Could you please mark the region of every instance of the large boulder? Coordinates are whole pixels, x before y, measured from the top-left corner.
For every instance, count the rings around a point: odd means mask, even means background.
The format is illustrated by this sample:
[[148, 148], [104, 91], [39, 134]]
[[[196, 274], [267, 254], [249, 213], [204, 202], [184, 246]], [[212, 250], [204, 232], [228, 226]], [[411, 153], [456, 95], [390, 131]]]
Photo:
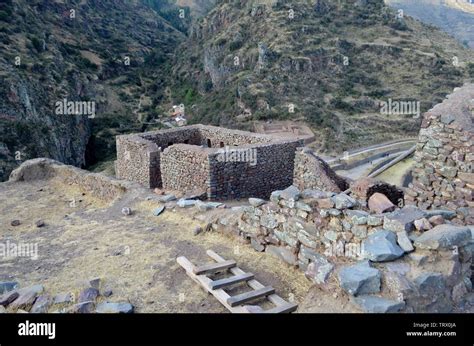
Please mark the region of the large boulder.
[[404, 250], [397, 244], [397, 238], [394, 233], [387, 230], [381, 230], [372, 234], [366, 239], [363, 242], [362, 247], [364, 259], [365, 258], [375, 262], [391, 261], [400, 257], [404, 254]]
[[352, 300], [365, 312], [370, 313], [394, 313], [398, 312], [405, 307], [405, 301], [396, 301], [374, 296], [359, 296], [361, 297], [356, 297]]
[[363, 261], [351, 266], [343, 267], [339, 272], [339, 282], [342, 289], [353, 296], [376, 293], [380, 292], [381, 279], [381, 275], [379, 270], [371, 267], [369, 261]]
[[369, 210], [377, 214], [394, 211], [396, 207], [385, 195], [380, 193], [376, 192], [369, 198], [368, 203]]
[[467, 245], [472, 239], [472, 235], [470, 229], [467, 227], [444, 224], [437, 226], [430, 230], [424, 233], [415, 240], [415, 247], [422, 249], [438, 250], [439, 249], [449, 249], [457, 246], [459, 247]]

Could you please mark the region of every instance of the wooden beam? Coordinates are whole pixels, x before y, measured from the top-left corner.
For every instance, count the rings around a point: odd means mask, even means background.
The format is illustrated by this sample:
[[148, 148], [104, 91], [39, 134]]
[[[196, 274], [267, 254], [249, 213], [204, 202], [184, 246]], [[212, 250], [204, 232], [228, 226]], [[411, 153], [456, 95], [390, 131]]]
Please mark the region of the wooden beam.
[[204, 274], [208, 274], [217, 272], [225, 270], [232, 268], [236, 266], [236, 262], [232, 260], [228, 260], [221, 262], [208, 264], [206, 265], [200, 266], [194, 269], [194, 274], [199, 275]]
[[231, 277], [218, 280], [212, 281], [209, 285], [211, 289], [217, 289], [226, 287], [239, 283], [248, 281], [254, 278], [254, 275], [251, 273], [247, 273], [240, 275], [236, 275]]
[[182, 256], [177, 258], [178, 264], [185, 269], [188, 276], [214, 296], [214, 297], [230, 311], [233, 313], [251, 313], [245, 306], [241, 306], [233, 307], [227, 304], [227, 299], [231, 297], [222, 289], [212, 290], [209, 288], [209, 284], [213, 281], [205, 275], [195, 275], [194, 272], [195, 266], [185, 257]]
[[[288, 304], [288, 302], [276, 294], [272, 294], [267, 297], [271, 302], [277, 306], [284, 305]], [[207, 255], [213, 259], [218, 262], [222, 262], [226, 260], [212, 250], [207, 250]], [[266, 287], [258, 281], [254, 279], [249, 281], [248, 280], [248, 285], [253, 288], [256, 289], [260, 289]], [[230, 269], [230, 272], [236, 275], [244, 274], [245, 272], [241, 269], [237, 267], [235, 267]]]
[[275, 289], [273, 287], [269, 286], [260, 289], [254, 290], [237, 295], [236, 296], [232, 296], [227, 299], [227, 303], [232, 307], [239, 305], [243, 305], [242, 304], [253, 300], [256, 299], [268, 296], [275, 293]]

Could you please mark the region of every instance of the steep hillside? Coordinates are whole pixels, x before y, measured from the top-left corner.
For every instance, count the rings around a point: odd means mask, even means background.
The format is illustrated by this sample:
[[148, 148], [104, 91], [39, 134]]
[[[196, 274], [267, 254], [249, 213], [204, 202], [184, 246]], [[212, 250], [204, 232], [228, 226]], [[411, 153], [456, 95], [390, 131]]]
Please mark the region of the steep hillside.
[[424, 22], [438, 27], [457, 38], [462, 43], [474, 49], [474, 3], [470, 4], [465, 0], [419, 0], [415, 1], [409, 0], [385, 0], [386, 3], [395, 8], [404, 10], [406, 14], [414, 17]]
[[193, 122], [202, 122], [247, 128], [252, 127], [252, 120], [286, 119], [304, 119], [310, 123], [320, 139], [320, 149], [330, 151], [341, 151], [355, 146], [403, 136], [416, 134], [420, 120], [411, 115], [381, 115], [379, 103], [390, 99], [421, 102], [421, 111], [426, 110], [470, 77], [466, 67], [473, 61], [473, 52], [464, 48], [447, 34], [408, 17], [400, 19], [395, 11], [385, 6], [382, 0], [345, 0], [337, 2], [326, 0], [307, 1], [303, 0], [280, 1], [223, 0], [204, 18], [192, 27], [188, 41], [182, 45], [173, 69], [175, 80], [172, 96], [176, 102], [184, 102]]
[[[172, 22], [172, 14], [167, 20], [150, 8], [150, 1], [117, 0], [113, 1], [97, 0], [67, 2], [58, 0], [1, 0], [0, 8], [0, 180], [6, 178], [11, 169], [26, 159], [45, 156], [79, 166], [90, 164], [111, 154], [115, 133], [141, 130], [138, 120], [148, 105], [141, 95], [149, 88], [158, 95], [162, 89], [162, 81], [155, 76], [155, 71], [165, 64], [177, 44], [184, 38], [184, 34]], [[89, 102], [94, 108], [95, 114], [76, 115], [57, 111], [57, 103], [63, 100]], [[151, 5], [158, 5], [161, 0], [153, 0]], [[179, 23], [185, 32], [185, 23]]]

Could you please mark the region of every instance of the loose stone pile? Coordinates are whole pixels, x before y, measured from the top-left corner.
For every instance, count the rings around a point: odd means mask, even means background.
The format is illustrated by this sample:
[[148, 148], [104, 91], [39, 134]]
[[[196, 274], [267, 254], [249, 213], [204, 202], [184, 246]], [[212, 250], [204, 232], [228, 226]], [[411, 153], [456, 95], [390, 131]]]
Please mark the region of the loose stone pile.
[[101, 297], [106, 298], [110, 297], [113, 293], [109, 288], [100, 292], [101, 281], [98, 277], [89, 281], [80, 292], [77, 298], [71, 293], [63, 293], [52, 296], [44, 292], [44, 288], [41, 284], [23, 288], [19, 288], [18, 282], [0, 282], [0, 313], [10, 312], [23, 313], [46, 313], [50, 312], [59, 313], [130, 313], [134, 312], [134, 308], [129, 302], [112, 302], [106, 301], [96, 302]]
[[416, 205], [424, 209], [442, 207], [456, 211], [459, 223], [474, 224], [474, 175], [473, 171], [474, 151], [473, 115], [474, 107], [474, 84], [469, 84], [458, 89], [443, 102], [435, 107], [424, 115], [415, 156], [416, 165], [413, 171], [413, 181], [406, 193], [407, 203]]
[[398, 207], [392, 203], [390, 212], [376, 213], [368, 207], [366, 199], [357, 199], [348, 194], [311, 190], [300, 191], [294, 185], [284, 190], [273, 192], [269, 201], [253, 198], [249, 199], [250, 206], [233, 210], [212, 223], [212, 229], [237, 235], [248, 241], [255, 250], [271, 253], [291, 265], [299, 267], [315, 284], [324, 285], [336, 280], [342, 290], [352, 297], [353, 302], [366, 312], [393, 312], [397, 311], [434, 312], [450, 312], [472, 288], [471, 267], [473, 246], [471, 230], [467, 227], [454, 225], [449, 219], [454, 217], [455, 213], [445, 210], [424, 211], [413, 206]]

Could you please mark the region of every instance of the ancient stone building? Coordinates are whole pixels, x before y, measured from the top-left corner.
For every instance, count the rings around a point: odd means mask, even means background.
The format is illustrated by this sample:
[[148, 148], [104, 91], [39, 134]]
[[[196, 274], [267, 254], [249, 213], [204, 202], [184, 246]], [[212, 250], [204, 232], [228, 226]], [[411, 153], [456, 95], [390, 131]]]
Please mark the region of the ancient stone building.
[[459, 220], [466, 224], [474, 224], [474, 206], [473, 202], [474, 186], [474, 175], [473, 171], [474, 151], [473, 119], [474, 105], [474, 84], [469, 84], [457, 89], [443, 102], [424, 114], [415, 155], [416, 164], [413, 170], [413, 182], [405, 194], [406, 204], [414, 204], [426, 209], [443, 207], [457, 212]]
[[116, 174], [118, 178], [134, 181], [151, 188], [160, 187], [171, 190], [206, 193], [208, 199], [227, 199], [254, 196], [268, 198], [272, 191], [290, 186], [293, 182], [294, 160], [296, 148], [303, 145], [302, 140], [277, 138], [272, 136], [203, 125], [194, 125], [175, 129], [120, 136], [117, 137], [117, 151]]

